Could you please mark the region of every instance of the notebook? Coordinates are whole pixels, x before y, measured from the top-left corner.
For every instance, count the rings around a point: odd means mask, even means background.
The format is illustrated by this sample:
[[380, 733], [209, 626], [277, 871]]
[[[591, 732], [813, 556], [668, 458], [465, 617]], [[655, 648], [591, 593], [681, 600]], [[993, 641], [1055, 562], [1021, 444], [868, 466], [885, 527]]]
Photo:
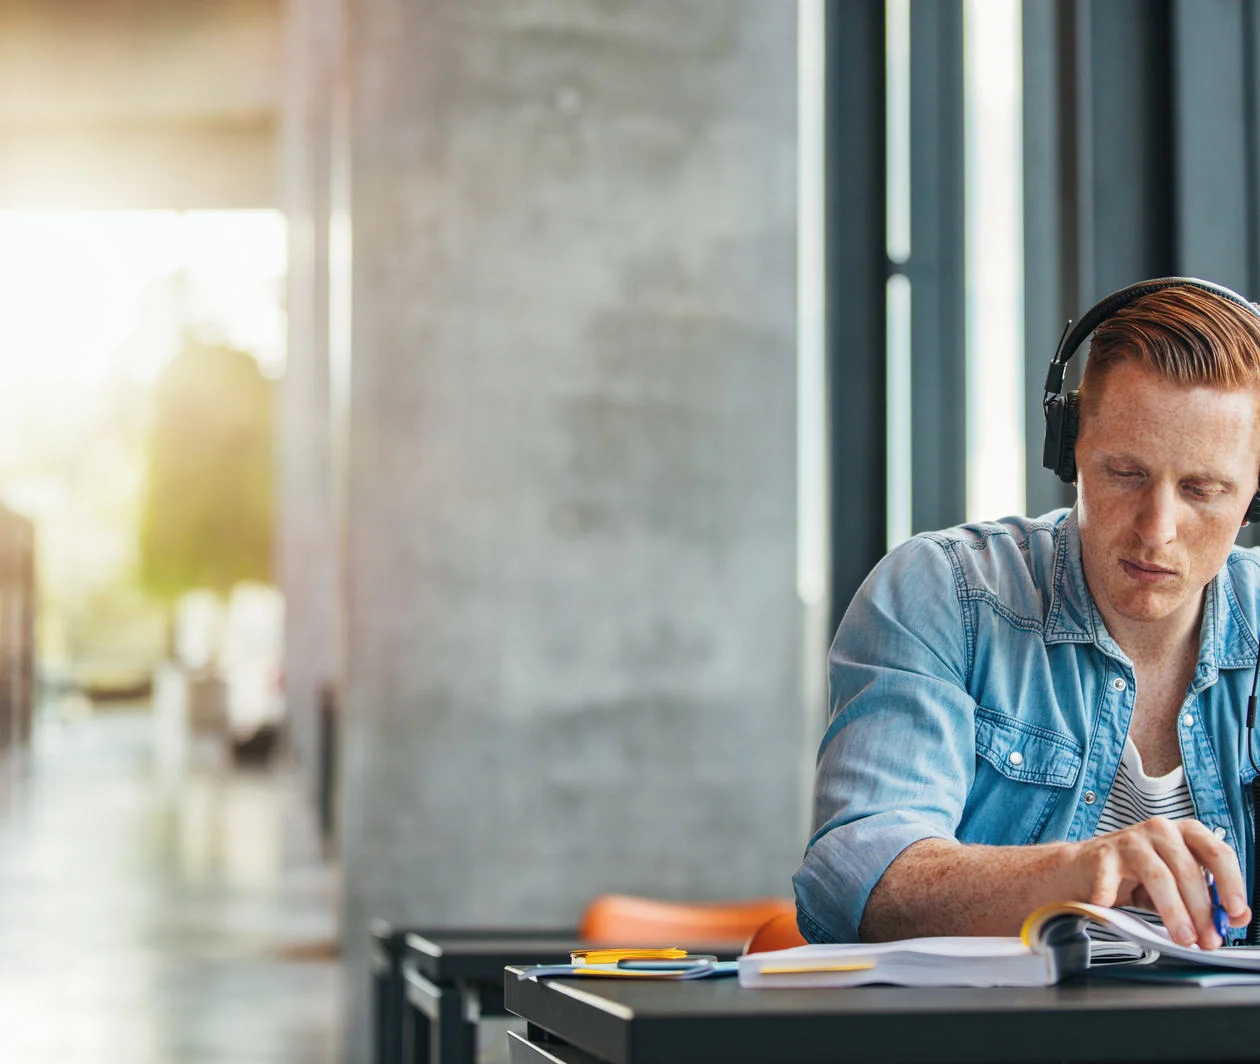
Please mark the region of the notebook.
[[[1164, 930], [1122, 910], [1073, 902], [1046, 905], [1028, 916], [1018, 937], [928, 937], [879, 943], [809, 945], [739, 957], [738, 977], [741, 985], [753, 987], [845, 987], [879, 983], [913, 986], [1048, 986], [1086, 969], [1091, 963], [1088, 926], [1107, 928], [1115, 940], [1095, 947], [1099, 952], [1092, 963], [1126, 949], [1137, 964], [1167, 958], [1213, 970], [1260, 971], [1260, 947], [1239, 947], [1209, 951], [1177, 945]], [[1123, 978], [1125, 964], [1107, 964], [1108, 972]]]

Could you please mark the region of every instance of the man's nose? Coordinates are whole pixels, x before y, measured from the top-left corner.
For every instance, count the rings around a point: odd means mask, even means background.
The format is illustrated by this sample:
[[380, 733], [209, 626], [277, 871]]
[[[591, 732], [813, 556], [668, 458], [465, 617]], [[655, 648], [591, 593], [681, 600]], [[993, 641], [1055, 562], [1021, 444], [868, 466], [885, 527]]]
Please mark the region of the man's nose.
[[1168, 485], [1152, 484], [1143, 495], [1136, 522], [1136, 530], [1144, 543], [1153, 544], [1161, 544], [1170, 542], [1176, 538], [1177, 518], [1177, 500], [1174, 488]]

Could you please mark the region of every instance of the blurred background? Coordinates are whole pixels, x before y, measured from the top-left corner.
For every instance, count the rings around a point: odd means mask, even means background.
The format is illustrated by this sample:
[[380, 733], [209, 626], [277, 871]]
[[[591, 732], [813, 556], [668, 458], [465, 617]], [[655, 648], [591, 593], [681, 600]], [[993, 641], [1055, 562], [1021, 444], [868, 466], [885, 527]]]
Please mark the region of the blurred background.
[[[601, 891], [691, 900], [786, 895], [806, 839], [812, 760], [826, 718], [825, 650], [850, 594], [887, 548], [919, 530], [1071, 504], [1071, 490], [1040, 469], [1041, 380], [1064, 323], [1106, 292], [1151, 275], [1192, 274], [1260, 294], [1260, 13], [1254, 0], [651, 0], [0, 0], [0, 1001], [3, 1060], [367, 1060], [369, 923], [537, 927], [568, 923]], [[64, 968], [86, 948], [100, 962], [67, 986]]]

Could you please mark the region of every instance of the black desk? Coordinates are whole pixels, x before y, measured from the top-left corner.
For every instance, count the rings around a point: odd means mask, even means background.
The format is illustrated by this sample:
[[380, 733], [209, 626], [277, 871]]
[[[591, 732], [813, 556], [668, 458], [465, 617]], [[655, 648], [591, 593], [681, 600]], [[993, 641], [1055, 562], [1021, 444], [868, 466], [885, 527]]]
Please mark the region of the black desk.
[[503, 999], [503, 969], [510, 963], [565, 963], [579, 943], [575, 929], [440, 929], [398, 928], [378, 919], [370, 927], [373, 1010], [373, 1064], [412, 1064], [417, 1061], [438, 1064], [472, 1064], [475, 1058], [477, 1017], [506, 1014]]
[[871, 987], [850, 989], [768, 990], [741, 989], [734, 977], [684, 982], [580, 979], [519, 980], [510, 967], [505, 978], [505, 1006], [528, 1021], [528, 1037], [509, 1035], [513, 1064], [684, 1064], [712, 1060], [732, 1064], [808, 1064], [815, 1062], [918, 1064], [1093, 1062], [1144, 1062], [1253, 1060], [1260, 1056], [1260, 987], [1194, 987], [1129, 984], [1083, 978], [1050, 988], [934, 989]]

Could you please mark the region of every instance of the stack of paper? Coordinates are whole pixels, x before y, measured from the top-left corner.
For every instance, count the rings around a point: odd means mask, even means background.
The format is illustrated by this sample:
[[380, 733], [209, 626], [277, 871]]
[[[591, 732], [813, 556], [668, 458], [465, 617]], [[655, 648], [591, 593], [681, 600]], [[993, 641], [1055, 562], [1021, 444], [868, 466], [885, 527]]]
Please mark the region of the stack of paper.
[[1015, 937], [934, 937], [868, 944], [808, 945], [777, 951], [744, 955], [738, 959], [738, 976], [742, 986], [795, 988], [816, 986], [843, 987], [882, 983], [916, 986], [1042, 986], [1056, 982], [1061, 976], [1053, 953], [1034, 950]]

